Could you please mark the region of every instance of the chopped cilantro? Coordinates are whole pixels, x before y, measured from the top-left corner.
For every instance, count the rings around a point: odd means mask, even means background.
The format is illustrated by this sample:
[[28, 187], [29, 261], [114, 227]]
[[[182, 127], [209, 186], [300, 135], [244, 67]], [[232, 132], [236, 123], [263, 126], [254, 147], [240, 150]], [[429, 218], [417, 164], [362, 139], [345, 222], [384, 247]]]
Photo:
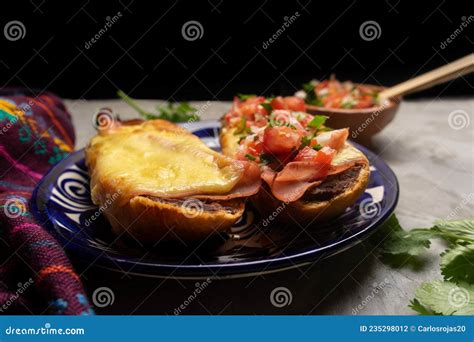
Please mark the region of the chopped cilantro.
[[250, 160], [253, 161], [257, 160], [256, 159], [256, 157], [250, 154], [246, 154], [245, 157]]
[[325, 123], [328, 118], [327, 116], [321, 115], [315, 115], [311, 121], [309, 122], [307, 126], [311, 128], [314, 128], [319, 129]]
[[245, 134], [250, 134], [251, 132], [250, 128], [247, 127], [247, 120], [243, 117], [242, 117], [240, 122], [238, 126], [234, 132], [234, 135]]
[[314, 135], [310, 135], [308, 136], [303, 136], [301, 140], [301, 144], [299, 148], [300, 149], [302, 149], [310, 144], [311, 141], [314, 137]]
[[273, 109], [269, 102], [268, 101], [268, 100], [260, 104], [267, 112], [268, 114], [272, 114], [271, 113]]

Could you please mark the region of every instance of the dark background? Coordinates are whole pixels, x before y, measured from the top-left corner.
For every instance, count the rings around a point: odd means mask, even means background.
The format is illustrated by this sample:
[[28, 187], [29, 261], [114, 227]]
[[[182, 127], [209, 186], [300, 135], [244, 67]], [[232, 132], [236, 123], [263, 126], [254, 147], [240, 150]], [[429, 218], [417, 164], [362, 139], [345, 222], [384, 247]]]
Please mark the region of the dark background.
[[[9, 41], [1, 34], [0, 81], [3, 87], [19, 86], [37, 89], [48, 89], [68, 98], [114, 98], [118, 87], [138, 98], [159, 98], [177, 100], [231, 99], [234, 93], [291, 94], [303, 83], [313, 78], [325, 78], [335, 72], [339, 79], [387, 85], [394, 84], [468, 54], [473, 50], [473, 22], [443, 50], [440, 46], [472, 12], [467, 1], [431, 1], [415, 8], [416, 1], [328, 1], [302, 0], [298, 2], [268, 1], [170, 1], [77, 1], [47, 2], [43, 0], [9, 2], [8, 8], [3, 6], [0, 28], [13, 19], [21, 21], [27, 30], [24, 39]], [[415, 96], [441, 96], [472, 95], [474, 81], [472, 75], [425, 91]], [[181, 34], [182, 25], [191, 19], [200, 22], [204, 30], [202, 38], [194, 41], [186, 41]], [[359, 27], [367, 20], [375, 20], [380, 26], [382, 35], [377, 39], [365, 42], [359, 34]], [[115, 15], [119, 10], [123, 16], [87, 50], [84, 45], [106, 24], [106, 17]], [[265, 50], [262, 45], [283, 25], [284, 19], [296, 13], [300, 16], [275, 42]]]

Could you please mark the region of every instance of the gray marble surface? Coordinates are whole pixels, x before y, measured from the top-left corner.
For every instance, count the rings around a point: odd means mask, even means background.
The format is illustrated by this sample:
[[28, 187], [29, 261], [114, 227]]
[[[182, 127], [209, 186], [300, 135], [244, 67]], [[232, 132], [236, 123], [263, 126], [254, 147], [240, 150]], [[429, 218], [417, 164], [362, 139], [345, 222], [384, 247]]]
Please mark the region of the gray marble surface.
[[[417, 287], [424, 281], [440, 278], [439, 265], [439, 255], [444, 246], [435, 242], [427, 254], [425, 266], [417, 271], [408, 267], [396, 269], [390, 268], [379, 260], [369, 244], [363, 243], [345, 252], [303, 268], [250, 278], [215, 281], [183, 310], [184, 314], [354, 314], [368, 315], [389, 314], [413, 314], [407, 305]], [[394, 121], [374, 139], [374, 151], [390, 165], [398, 177], [401, 191], [396, 213], [403, 227], [407, 229], [430, 226], [435, 219], [448, 217], [457, 218], [474, 217], [473, 207], [474, 199], [474, 99], [432, 99], [403, 102]], [[120, 275], [91, 267], [84, 274], [85, 284], [89, 292], [100, 286], [109, 286], [115, 292], [115, 303], [99, 312], [118, 314], [173, 314], [175, 308], [179, 307], [195, 289], [195, 282], [170, 279], [150, 279]], [[77, 148], [83, 148], [95, 131], [91, 123], [93, 114], [101, 107], [111, 107], [123, 118], [137, 117], [136, 113], [119, 100], [103, 100], [97, 101], [67, 100], [66, 104], [72, 113], [77, 135]], [[230, 107], [228, 102], [194, 102], [194, 106], [205, 108], [201, 119], [216, 119]], [[272, 306], [269, 299], [272, 289], [280, 286], [288, 288], [292, 294], [292, 303], [282, 308]], [[140, 101], [143, 107], [152, 109], [157, 101]], [[84, 267], [80, 261], [75, 261], [78, 268]]]

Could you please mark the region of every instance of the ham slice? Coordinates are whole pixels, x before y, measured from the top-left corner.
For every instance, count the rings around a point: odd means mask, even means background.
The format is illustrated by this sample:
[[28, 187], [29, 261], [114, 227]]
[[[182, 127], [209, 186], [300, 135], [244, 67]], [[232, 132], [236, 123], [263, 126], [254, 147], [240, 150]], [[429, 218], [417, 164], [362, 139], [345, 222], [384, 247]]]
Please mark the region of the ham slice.
[[286, 203], [293, 202], [297, 200], [302, 197], [307, 190], [312, 187], [322, 183], [321, 179], [316, 181], [308, 182], [307, 181], [293, 182], [283, 182], [275, 181], [271, 189], [274, 196], [281, 201]]
[[243, 167], [243, 171], [242, 175], [237, 183], [234, 187], [229, 193], [220, 195], [209, 194], [209, 195], [204, 194], [194, 195], [190, 197], [203, 200], [228, 200], [236, 198], [247, 197], [255, 194], [258, 192], [261, 185], [261, 172], [259, 166], [255, 162], [245, 161], [234, 161], [237, 163], [242, 163]]
[[[352, 153], [350, 158], [336, 161], [337, 163], [332, 162], [331, 164], [323, 163], [312, 160], [294, 161], [289, 163], [278, 173], [267, 167], [262, 171], [262, 178], [269, 186], [274, 196], [278, 199], [284, 202], [292, 202], [301, 198], [307, 190], [322, 183], [327, 176], [341, 173], [357, 164], [367, 163], [367, 159], [362, 155], [356, 156]], [[323, 133], [316, 137], [319, 144], [325, 147], [329, 147], [341, 152], [341, 157], [346, 155], [345, 152], [355, 150], [354, 148], [346, 143], [349, 132], [347, 128]]]
[[320, 145], [324, 147], [326, 146], [336, 150], [336, 151], [340, 151], [344, 146], [347, 139], [349, 135], [349, 130], [346, 128], [340, 129], [322, 133], [316, 136], [317, 141]]

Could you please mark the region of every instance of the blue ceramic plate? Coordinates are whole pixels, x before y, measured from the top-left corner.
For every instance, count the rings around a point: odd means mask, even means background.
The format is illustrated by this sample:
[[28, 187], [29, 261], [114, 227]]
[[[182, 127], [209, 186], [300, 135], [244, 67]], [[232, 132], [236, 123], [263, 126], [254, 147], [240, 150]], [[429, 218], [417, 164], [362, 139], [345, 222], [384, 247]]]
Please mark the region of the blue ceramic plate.
[[[143, 246], [130, 237], [117, 239], [111, 232], [108, 222], [101, 215], [95, 220], [89, 219], [101, 211], [92, 203], [89, 192], [89, 179], [84, 162], [84, 150], [77, 151], [55, 166], [39, 183], [32, 197], [32, 208], [37, 218], [55, 235], [66, 250], [81, 261], [121, 272], [157, 277], [196, 278], [246, 276], [283, 270], [303, 265], [317, 258], [329, 256], [347, 249], [365, 238], [386, 220], [393, 211], [398, 199], [399, 189], [396, 177], [387, 164], [366, 148], [355, 144], [370, 159], [371, 169], [370, 181], [366, 191], [357, 202], [338, 218], [304, 230], [296, 225], [290, 226], [266, 224], [249, 205], [241, 220], [233, 227], [230, 234], [217, 235], [200, 245], [190, 246], [168, 244], [152, 247]], [[189, 124], [185, 126], [212, 148], [219, 150], [219, 123], [214, 121]]]

